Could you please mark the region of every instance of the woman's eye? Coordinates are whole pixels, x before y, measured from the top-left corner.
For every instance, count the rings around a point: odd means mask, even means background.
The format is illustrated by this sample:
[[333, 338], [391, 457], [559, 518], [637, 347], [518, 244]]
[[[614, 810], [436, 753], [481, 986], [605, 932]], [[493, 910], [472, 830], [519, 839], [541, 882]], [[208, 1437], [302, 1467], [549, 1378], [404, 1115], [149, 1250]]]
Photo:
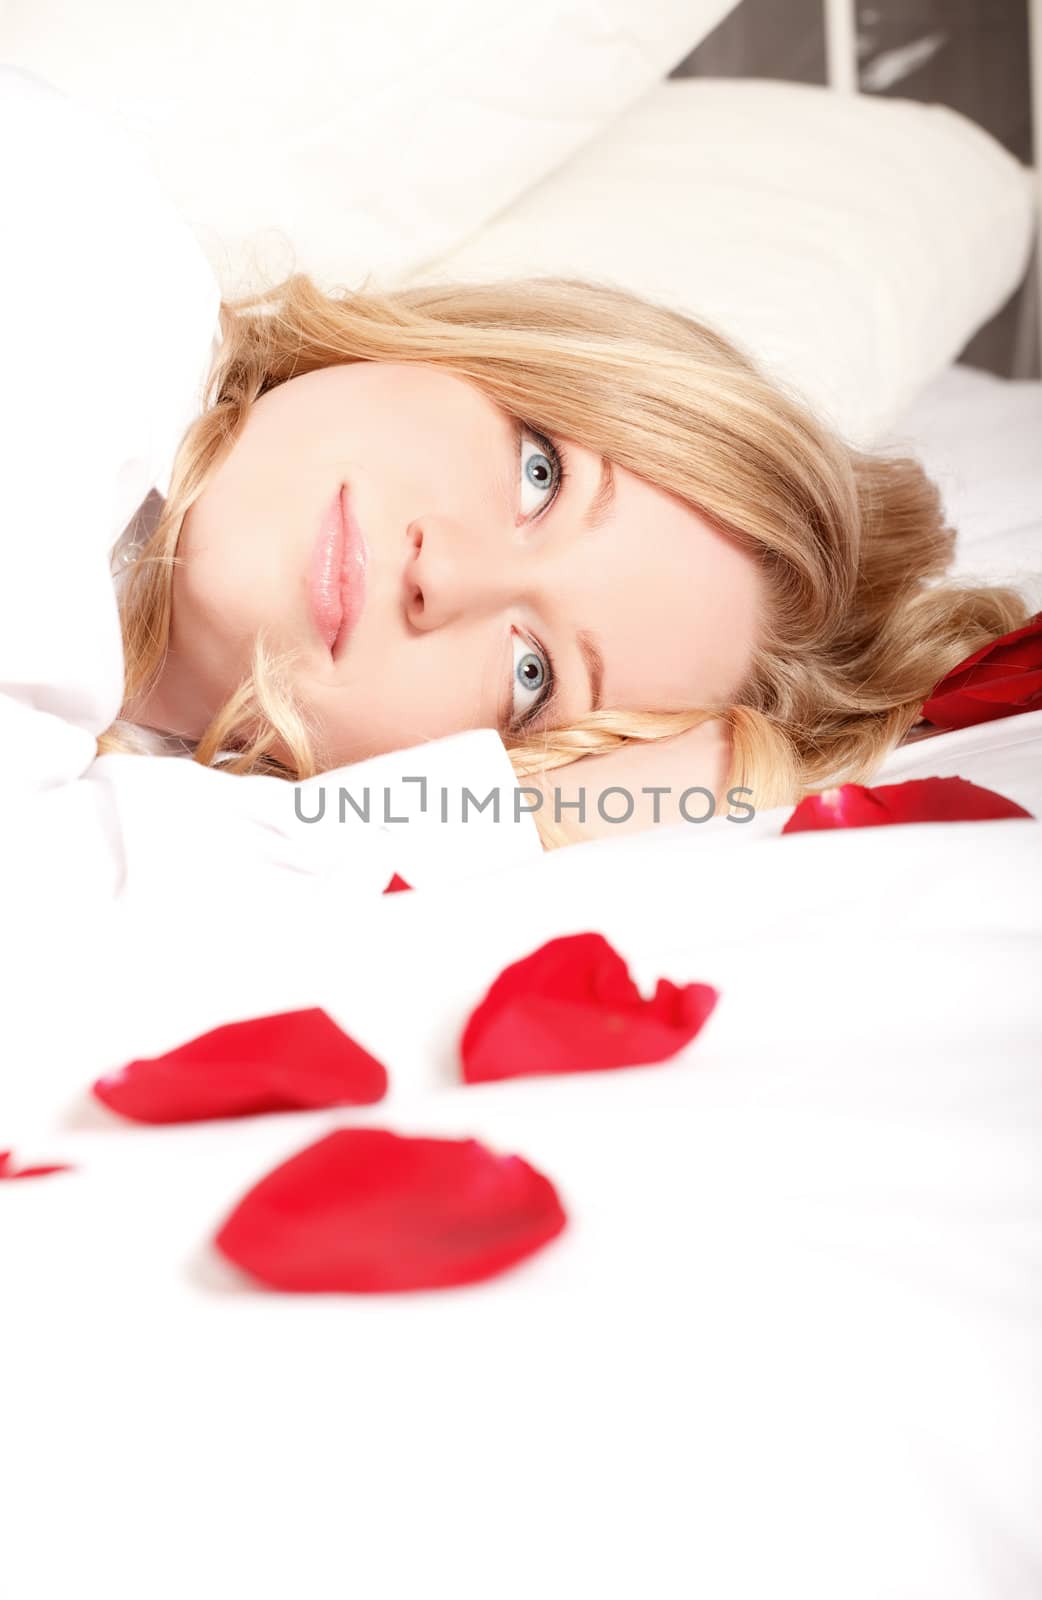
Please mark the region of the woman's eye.
[[[562, 480], [562, 474], [560, 458], [549, 440], [528, 430], [521, 430], [520, 464], [523, 487], [522, 496], [522, 511], [526, 518], [544, 509], [556, 496]], [[535, 504], [526, 505], [524, 498], [525, 488], [535, 497]], [[530, 443], [537, 445], [534, 450], [529, 448]]]
[[512, 724], [520, 730], [549, 696], [553, 681], [552, 665], [544, 651], [533, 649], [531, 643], [512, 631], [513, 661], [512, 706]]

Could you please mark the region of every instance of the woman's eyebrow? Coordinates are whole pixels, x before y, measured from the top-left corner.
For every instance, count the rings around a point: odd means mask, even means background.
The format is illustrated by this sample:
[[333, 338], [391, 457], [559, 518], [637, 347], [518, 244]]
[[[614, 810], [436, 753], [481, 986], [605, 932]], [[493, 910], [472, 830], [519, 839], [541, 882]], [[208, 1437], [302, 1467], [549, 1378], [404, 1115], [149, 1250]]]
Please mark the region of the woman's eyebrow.
[[592, 532], [602, 527], [615, 501], [616, 486], [612, 462], [606, 457], [601, 456], [600, 461], [600, 479], [596, 490], [582, 520], [582, 525], [585, 531]]
[[[582, 519], [584, 532], [593, 533], [603, 526], [615, 502], [616, 486], [612, 463], [609, 458], [602, 456], [600, 460], [600, 476], [598, 486]], [[604, 671], [603, 654], [595, 637], [588, 630], [580, 629], [576, 633], [576, 640], [587, 671], [593, 712], [601, 708]]]
[[576, 632], [576, 639], [588, 674], [593, 712], [601, 708], [602, 701], [602, 689], [604, 670], [603, 656], [593, 634], [581, 629]]

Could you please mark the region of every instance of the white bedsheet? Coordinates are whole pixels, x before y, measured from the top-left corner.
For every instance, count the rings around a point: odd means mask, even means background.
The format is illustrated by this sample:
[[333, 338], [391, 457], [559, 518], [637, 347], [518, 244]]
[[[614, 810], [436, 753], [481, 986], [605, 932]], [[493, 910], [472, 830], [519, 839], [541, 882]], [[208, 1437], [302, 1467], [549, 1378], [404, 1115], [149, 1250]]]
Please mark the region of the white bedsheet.
[[[0, 1591], [22, 1600], [101, 1592], [117, 1600], [247, 1595], [400, 1600], [417, 1595], [680, 1600], [1034, 1600], [1042, 1588], [1042, 848], [1035, 820], [777, 836], [785, 810], [743, 826], [690, 827], [576, 847], [442, 889], [392, 896], [323, 926], [263, 925], [230, 949], [220, 927], [157, 927], [104, 984], [87, 948], [53, 973], [51, 1027], [65, 1043], [24, 1078], [10, 1113], [21, 1157], [73, 1160], [77, 1173], [1, 1186]], [[531, 1159], [557, 1183], [571, 1219], [565, 1235], [518, 1270], [479, 1288], [397, 1298], [279, 1297], [252, 1290], [207, 1252], [208, 1235], [255, 1177], [329, 1128], [356, 1123], [480, 1138]], [[688, 1053], [660, 1067], [578, 1078], [454, 1087], [452, 1047], [468, 1011], [500, 968], [556, 934], [601, 929], [647, 987], [657, 975], [717, 983], [722, 1002]], [[369, 1109], [157, 1130], [122, 1125], [83, 1095], [106, 1047], [141, 1053], [167, 1045], [171, 994], [198, 1029], [255, 1009], [322, 1003], [390, 1066], [391, 1098]], [[1042, 549], [1041, 388], [949, 371], [906, 419], [964, 528], [959, 564], [1030, 567]], [[1042, 816], [1042, 712], [928, 740], [894, 754], [880, 779], [956, 773], [1003, 790]]]

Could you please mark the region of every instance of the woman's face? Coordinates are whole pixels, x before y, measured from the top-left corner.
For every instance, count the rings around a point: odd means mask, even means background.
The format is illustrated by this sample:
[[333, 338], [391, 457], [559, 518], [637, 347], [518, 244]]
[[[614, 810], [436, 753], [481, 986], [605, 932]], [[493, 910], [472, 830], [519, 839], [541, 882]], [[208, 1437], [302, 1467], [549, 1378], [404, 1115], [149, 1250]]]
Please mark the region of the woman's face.
[[[557, 462], [543, 440], [525, 431], [518, 444], [513, 420], [474, 384], [426, 363], [357, 362], [315, 371], [270, 390], [252, 406], [244, 431], [185, 519], [177, 550], [170, 645], [162, 676], [138, 717], [147, 724], [195, 739], [245, 675], [259, 628], [274, 648], [298, 651], [290, 682], [315, 723], [330, 768], [479, 726], [513, 730], [571, 723], [595, 708], [670, 710], [726, 701], [750, 665], [760, 589], [755, 561], [678, 499], [616, 465], [613, 498], [606, 506], [599, 455], [565, 440], [568, 479], [558, 488]], [[353, 625], [330, 647], [343, 593], [325, 565], [329, 533], [325, 514], [342, 485], [365, 543], [364, 601]], [[361, 592], [353, 579], [347, 592], [349, 613]], [[593, 503], [600, 504], [599, 524], [586, 525]]]

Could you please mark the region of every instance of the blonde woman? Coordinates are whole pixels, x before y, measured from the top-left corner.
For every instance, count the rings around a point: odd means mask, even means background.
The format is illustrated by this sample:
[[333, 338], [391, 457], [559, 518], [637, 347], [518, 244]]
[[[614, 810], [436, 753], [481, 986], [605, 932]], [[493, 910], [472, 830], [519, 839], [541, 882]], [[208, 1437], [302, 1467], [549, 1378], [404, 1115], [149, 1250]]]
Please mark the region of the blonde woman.
[[[201, 762], [234, 748], [239, 772], [270, 765], [298, 777], [470, 728], [497, 727], [520, 776], [588, 787], [585, 823], [575, 804], [561, 807], [562, 833], [575, 838], [650, 822], [653, 795], [623, 824], [603, 819], [592, 796], [606, 782], [633, 791], [663, 783], [658, 812], [672, 822], [686, 781], [707, 783], [717, 796], [744, 785], [762, 809], [839, 779], [864, 780], [912, 727], [930, 687], [956, 662], [1028, 615], [1010, 590], [935, 583], [953, 553], [936, 490], [917, 462], [853, 451], [716, 332], [685, 316], [603, 284], [551, 279], [326, 295], [299, 275], [256, 300], [225, 307], [225, 332], [205, 411], [187, 432], [168, 500], [130, 575], [122, 610], [128, 665], [126, 717], [186, 737]], [[328, 607], [328, 536], [321, 516], [343, 487], [348, 536], [335, 546], [338, 596]], [[550, 804], [536, 819], [552, 840]]]
[[[679, 798], [698, 785], [722, 813], [740, 796], [762, 810], [839, 780], [865, 781], [913, 727], [927, 692], [958, 660], [1027, 619], [1028, 607], [1014, 590], [941, 581], [954, 547], [935, 488], [916, 461], [853, 450], [723, 336], [692, 318], [606, 284], [558, 278], [325, 293], [301, 273], [255, 297], [211, 305], [199, 255], [191, 267], [200, 304], [220, 313], [206, 372], [161, 484], [136, 476], [131, 517], [116, 550], [122, 688], [103, 727], [82, 718], [98, 753], [210, 769], [207, 797], [253, 776], [266, 818], [280, 786], [479, 729], [502, 740], [514, 774], [548, 799], [532, 816], [544, 847], [681, 819]], [[136, 291], [158, 321], [165, 313], [151, 286]], [[43, 356], [59, 365], [62, 341], [49, 329]]]

